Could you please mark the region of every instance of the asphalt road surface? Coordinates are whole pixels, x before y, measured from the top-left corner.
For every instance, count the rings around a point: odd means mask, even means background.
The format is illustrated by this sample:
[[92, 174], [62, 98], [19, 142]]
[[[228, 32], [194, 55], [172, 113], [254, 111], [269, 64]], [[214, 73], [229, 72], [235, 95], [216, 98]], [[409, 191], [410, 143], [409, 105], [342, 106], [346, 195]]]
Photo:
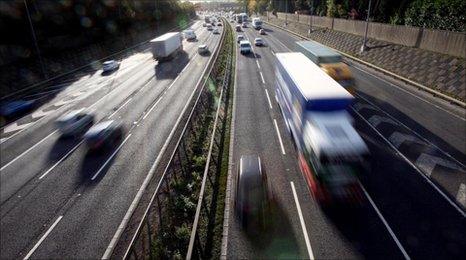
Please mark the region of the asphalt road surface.
[[[183, 50], [174, 60], [162, 63], [153, 60], [150, 51], [130, 52], [122, 59], [120, 69], [109, 75], [101, 75], [101, 69], [88, 74], [77, 72], [75, 81], [62, 83], [70, 85], [32, 114], [24, 117], [3, 129], [1, 144], [1, 246], [1, 258], [70, 258], [93, 259], [102, 257], [134, 197], [192, 93], [210, 57], [197, 55], [197, 46], [206, 43], [212, 52], [219, 43], [221, 34], [215, 35], [207, 31], [199, 20], [192, 26], [199, 39], [194, 42], [183, 41]], [[99, 154], [88, 153], [85, 145], [78, 139], [63, 139], [55, 130], [53, 121], [67, 111], [81, 108], [93, 111], [97, 121], [112, 119], [121, 121], [125, 130], [124, 140], [109, 151]]]
[[[227, 258], [305, 258], [328, 259], [369, 258], [404, 259], [457, 259], [466, 257], [466, 221], [460, 195], [462, 187], [466, 182], [464, 168], [465, 161], [466, 127], [464, 111], [360, 65], [348, 62], [355, 76], [357, 93], [352, 110], [356, 128], [371, 150], [371, 172], [361, 184], [366, 192], [366, 202], [363, 209], [324, 211], [312, 198], [297, 163], [297, 154], [283, 120], [275, 96], [274, 75], [275, 53], [292, 51], [298, 38], [277, 28], [265, 25], [266, 35], [259, 36], [257, 31], [252, 28], [245, 28], [241, 33], [252, 42], [256, 36], [265, 39], [266, 47], [254, 47], [254, 54], [242, 55], [237, 52], [235, 108], [233, 153], [232, 190], [234, 194], [236, 169], [241, 155], [256, 154], [260, 156], [278, 202], [275, 226], [259, 236], [249, 236], [240, 228], [234, 213], [233, 201], [230, 202], [229, 226], [227, 244]], [[433, 154], [440, 159], [430, 169], [422, 160]]]

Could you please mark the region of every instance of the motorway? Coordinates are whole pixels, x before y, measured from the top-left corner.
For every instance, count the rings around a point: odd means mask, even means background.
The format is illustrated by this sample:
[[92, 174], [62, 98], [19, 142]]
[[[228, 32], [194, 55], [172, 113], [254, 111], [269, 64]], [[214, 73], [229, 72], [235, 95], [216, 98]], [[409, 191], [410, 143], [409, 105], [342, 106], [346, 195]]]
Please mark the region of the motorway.
[[[73, 82], [63, 82], [67, 87], [53, 98], [30, 115], [21, 118], [2, 129], [1, 141], [1, 180], [0, 184], [1, 222], [1, 258], [11, 259], [16, 258], [70, 258], [93, 259], [102, 257], [129, 207], [168, 138], [176, 122], [195, 89], [197, 83], [211, 56], [197, 55], [197, 45], [206, 43], [212, 52], [219, 43], [222, 34], [215, 35], [203, 28], [198, 20], [192, 26], [199, 39], [194, 42], [183, 41], [183, 51], [173, 60], [159, 64], [153, 60], [149, 49], [129, 52], [121, 61], [120, 69], [109, 75], [101, 75], [101, 70], [75, 72]], [[121, 121], [125, 130], [125, 137], [112, 150], [101, 154], [88, 153], [85, 145], [78, 139], [63, 139], [54, 128], [54, 120], [67, 111], [82, 108], [93, 112], [97, 121], [112, 119]]]
[[[230, 179], [232, 183], [227, 238], [227, 258], [304, 258], [327, 259], [367, 258], [388, 259], [464, 259], [466, 255], [466, 220], [464, 211], [466, 191], [465, 155], [466, 151], [466, 126], [465, 111], [380, 74], [369, 68], [348, 60], [356, 80], [356, 101], [351, 109], [356, 128], [371, 150], [371, 172], [361, 183], [366, 195], [366, 205], [358, 210], [323, 210], [313, 199], [297, 164], [297, 155], [275, 99], [275, 77], [274, 73], [275, 53], [293, 51], [294, 42], [302, 39], [275, 27], [264, 25], [267, 35], [259, 36], [265, 40], [266, 47], [253, 47], [254, 54], [242, 55], [237, 51], [234, 104], [233, 167]], [[260, 156], [277, 200], [278, 209], [272, 217], [275, 223], [271, 229], [258, 236], [249, 236], [240, 227], [235, 217], [233, 204], [236, 173], [240, 155], [255, 154]], [[259, 34], [252, 28], [244, 28], [242, 34], [252, 42]]]

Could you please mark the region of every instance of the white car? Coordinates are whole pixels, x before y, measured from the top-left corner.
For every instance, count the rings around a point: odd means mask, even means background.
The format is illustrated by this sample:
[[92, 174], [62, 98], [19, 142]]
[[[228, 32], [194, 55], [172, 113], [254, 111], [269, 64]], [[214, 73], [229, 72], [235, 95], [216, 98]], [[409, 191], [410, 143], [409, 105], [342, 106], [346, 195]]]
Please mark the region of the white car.
[[102, 68], [104, 73], [112, 71], [118, 68], [119, 67], [119, 63], [114, 60], [108, 60], [110, 61], [105, 61], [103, 64]]
[[239, 44], [240, 46], [240, 53], [243, 54], [248, 54], [250, 53], [252, 49], [251, 44], [250, 42], [246, 40], [242, 40], [242, 42], [241, 40]]
[[194, 31], [195, 30], [184, 30], [183, 33], [184, 37], [187, 41], [194, 40], [196, 39], [196, 35]]
[[266, 33], [264, 29], [260, 29], [259, 32], [260, 35], [265, 35]]
[[67, 137], [73, 136], [73, 137], [77, 136], [81, 134], [94, 123], [94, 115], [84, 112], [82, 108], [79, 110], [73, 110], [68, 113], [63, 115], [57, 119], [55, 123], [57, 128], [62, 135], [62, 136]]
[[208, 31], [212, 31], [213, 29], [213, 28], [211, 24], [207, 24], [207, 29]]
[[245, 22], [243, 22], [242, 25], [243, 28], [247, 28], [247, 23]]
[[212, 33], [215, 34], [219, 34], [220, 33], [218, 29], [219, 28], [215, 28]]
[[205, 54], [207, 54], [209, 51], [208, 46], [204, 44], [203, 45], [199, 45], [198, 48], [198, 53], [202, 55]]
[[257, 46], [263, 46], [264, 44], [264, 42], [262, 38], [255, 38], [254, 40], [254, 44]]
[[243, 40], [245, 39], [243, 35], [238, 35], [237, 38], [237, 43], [239, 43]]

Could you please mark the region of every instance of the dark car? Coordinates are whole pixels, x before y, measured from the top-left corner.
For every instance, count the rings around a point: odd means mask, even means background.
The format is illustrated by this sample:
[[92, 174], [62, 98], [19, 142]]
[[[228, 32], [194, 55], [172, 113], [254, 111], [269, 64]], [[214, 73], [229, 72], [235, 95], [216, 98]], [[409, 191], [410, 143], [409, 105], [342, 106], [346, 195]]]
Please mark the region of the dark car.
[[0, 125], [6, 124], [6, 120], [7, 121], [24, 114], [25, 113], [32, 110], [36, 105], [37, 104], [35, 100], [15, 100], [17, 101], [12, 101], [4, 103], [0, 105]]
[[105, 121], [95, 125], [88, 130], [84, 136], [84, 138], [90, 150], [98, 150], [107, 148], [111, 148], [113, 146], [117, 143], [120, 142], [123, 136], [123, 129], [120, 123], [116, 121], [111, 120], [109, 121]]
[[257, 233], [266, 228], [270, 219], [271, 209], [271, 202], [273, 198], [268, 182], [266, 173], [261, 163], [260, 157], [248, 155], [249, 156], [241, 156], [238, 169], [236, 183], [235, 212], [243, 228], [250, 232]]

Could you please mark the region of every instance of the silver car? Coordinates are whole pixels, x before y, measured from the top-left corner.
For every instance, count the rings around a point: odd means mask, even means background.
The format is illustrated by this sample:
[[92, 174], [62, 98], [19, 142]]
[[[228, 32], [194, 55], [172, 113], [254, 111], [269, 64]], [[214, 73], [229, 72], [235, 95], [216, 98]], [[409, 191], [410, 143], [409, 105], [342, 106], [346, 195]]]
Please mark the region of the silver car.
[[103, 64], [102, 68], [104, 73], [109, 72], [110, 72], [117, 69], [119, 67], [119, 63], [114, 60], [108, 60], [110, 61], [105, 61]]
[[86, 131], [94, 122], [94, 115], [84, 112], [81, 108], [81, 110], [74, 110], [58, 118], [55, 123], [60, 133], [65, 137], [76, 137], [80, 135]]

